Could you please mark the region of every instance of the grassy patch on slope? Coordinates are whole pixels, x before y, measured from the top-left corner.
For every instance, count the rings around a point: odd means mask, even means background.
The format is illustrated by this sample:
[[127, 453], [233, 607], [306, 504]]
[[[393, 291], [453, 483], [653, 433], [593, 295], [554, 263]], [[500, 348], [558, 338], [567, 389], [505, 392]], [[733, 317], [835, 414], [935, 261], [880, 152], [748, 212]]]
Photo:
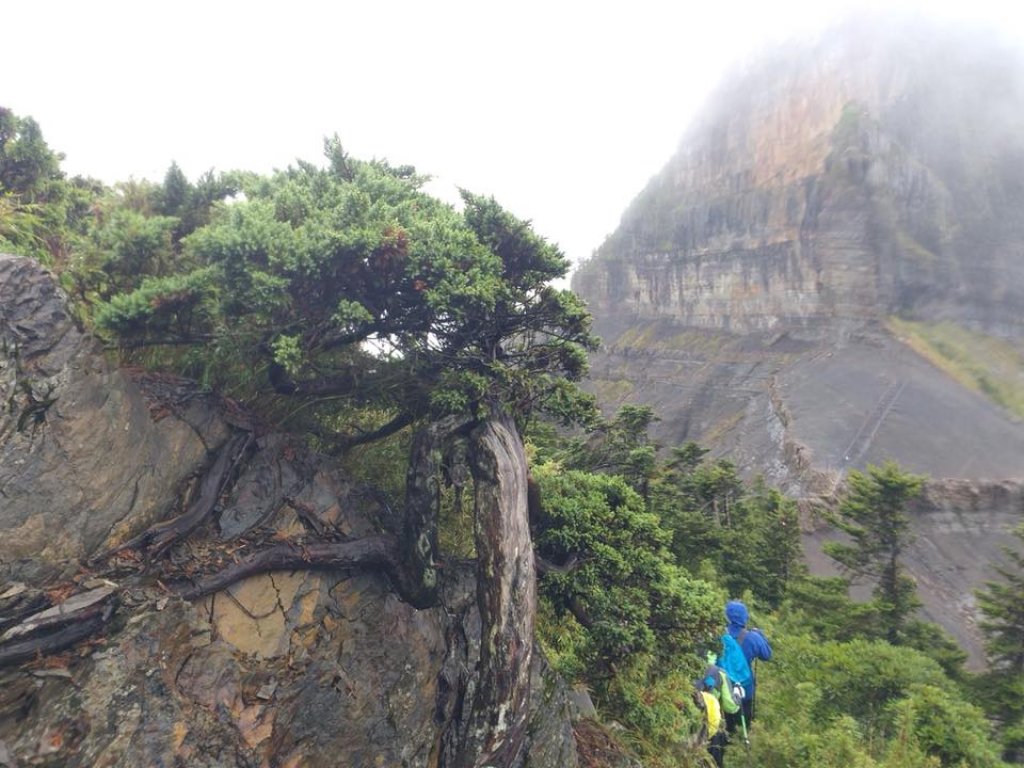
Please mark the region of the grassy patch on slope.
[[909, 321], [891, 317], [887, 324], [893, 333], [937, 367], [968, 388], [982, 393], [1018, 417], [1024, 418], [1024, 353], [1006, 341], [967, 329], [951, 322], [929, 323]]

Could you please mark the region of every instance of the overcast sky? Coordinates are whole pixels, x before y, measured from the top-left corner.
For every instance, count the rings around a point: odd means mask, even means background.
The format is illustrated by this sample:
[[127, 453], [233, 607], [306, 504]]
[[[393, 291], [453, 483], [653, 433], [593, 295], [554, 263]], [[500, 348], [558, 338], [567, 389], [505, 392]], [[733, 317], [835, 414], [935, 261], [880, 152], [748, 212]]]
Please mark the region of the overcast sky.
[[[448, 198], [455, 184], [495, 197], [577, 261], [590, 253], [615, 227], [624, 208], [674, 152], [692, 116], [726, 69], [766, 44], [809, 33], [857, 7], [890, 7], [892, 2], [810, 0], [582, 3], [534, 0], [453, 2], [331, 2], [327, 0], [127, 2], [6, 1], [0, 7], [0, 104], [38, 120], [51, 147], [66, 153], [65, 170], [112, 182], [130, 177], [160, 180], [173, 159], [193, 178], [209, 168], [266, 171], [300, 158], [320, 163], [323, 137], [337, 132], [351, 155], [411, 164], [435, 178], [436, 193]], [[1024, 4], [1016, 0], [930, 1], [926, 14], [949, 20], [978, 19], [1024, 42]]]

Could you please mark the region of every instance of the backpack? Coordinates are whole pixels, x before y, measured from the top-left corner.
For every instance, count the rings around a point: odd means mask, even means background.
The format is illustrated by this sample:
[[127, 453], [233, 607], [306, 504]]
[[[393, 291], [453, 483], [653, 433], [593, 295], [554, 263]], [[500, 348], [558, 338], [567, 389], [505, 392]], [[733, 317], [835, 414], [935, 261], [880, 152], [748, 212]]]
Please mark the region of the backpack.
[[718, 698], [715, 694], [706, 690], [695, 689], [692, 694], [694, 703], [701, 714], [701, 725], [696, 737], [698, 743], [705, 743], [715, 736], [722, 727], [723, 722], [722, 711]]
[[718, 699], [712, 694], [708, 692], [701, 692], [701, 696], [703, 700], [706, 719], [707, 738], [713, 737], [722, 727], [722, 713]]
[[714, 691], [720, 702], [722, 711], [727, 714], [734, 714], [740, 710], [740, 702], [734, 695], [733, 684], [725, 670], [714, 664], [709, 664], [704, 673], [703, 685], [706, 690], [709, 686], [708, 679], [713, 681], [710, 686]]
[[705, 743], [711, 736], [708, 732], [707, 707], [706, 699], [703, 691], [696, 689], [692, 693], [692, 699], [700, 715], [700, 727], [696, 735], [696, 739], [697, 743]]
[[748, 662], [737, 640], [727, 633], [721, 635], [722, 651], [718, 659], [718, 666], [724, 670], [734, 684], [741, 686], [744, 690], [748, 688], [752, 681], [752, 673]]

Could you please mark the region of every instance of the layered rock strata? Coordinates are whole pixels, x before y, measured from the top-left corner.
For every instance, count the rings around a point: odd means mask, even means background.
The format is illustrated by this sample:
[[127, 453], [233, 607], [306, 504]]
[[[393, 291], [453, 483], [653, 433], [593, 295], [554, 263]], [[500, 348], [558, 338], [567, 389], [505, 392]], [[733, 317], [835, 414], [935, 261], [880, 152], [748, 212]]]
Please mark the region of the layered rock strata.
[[572, 286], [588, 300], [602, 330], [612, 338], [637, 320], [670, 319], [682, 325], [736, 332], [790, 328], [831, 331], [896, 311], [949, 318], [1008, 333], [1021, 332], [1024, 299], [1024, 215], [1024, 78], [1019, 60], [965, 34], [869, 22], [829, 34], [812, 47], [792, 47], [759, 60], [723, 84], [684, 138], [679, 151], [626, 211], [618, 229], [575, 274]]

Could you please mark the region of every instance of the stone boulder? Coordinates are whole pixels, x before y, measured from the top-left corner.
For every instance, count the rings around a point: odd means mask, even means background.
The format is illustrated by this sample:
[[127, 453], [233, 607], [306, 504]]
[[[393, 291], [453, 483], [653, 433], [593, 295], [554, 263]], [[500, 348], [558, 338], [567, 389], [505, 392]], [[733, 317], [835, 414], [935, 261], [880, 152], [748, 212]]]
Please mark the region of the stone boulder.
[[[154, 587], [130, 586], [121, 590], [119, 611], [105, 633], [42, 666], [14, 669], [0, 676], [0, 751], [11, 763], [74, 766], [438, 766], [444, 730], [465, 727], [462, 701], [473, 692], [480, 626], [472, 564], [453, 562], [445, 572], [440, 606], [420, 611], [399, 600], [384, 575], [301, 571], [256, 575], [192, 604]], [[299, 548], [307, 527], [359, 535], [374, 528], [357, 495], [337, 472], [309, 457], [290, 459], [296, 452], [280, 450], [281, 440], [270, 440], [263, 462], [279, 478], [304, 478], [287, 506], [252, 519], [254, 525], [270, 525], [277, 540], [290, 536]], [[522, 766], [571, 768], [577, 764], [568, 691], [537, 653], [531, 675], [530, 738]], [[225, 509], [252, 497], [252, 477], [237, 485]], [[215, 545], [246, 549], [244, 541], [230, 538]], [[0, 583], [0, 614], [5, 611], [4, 585]]]

